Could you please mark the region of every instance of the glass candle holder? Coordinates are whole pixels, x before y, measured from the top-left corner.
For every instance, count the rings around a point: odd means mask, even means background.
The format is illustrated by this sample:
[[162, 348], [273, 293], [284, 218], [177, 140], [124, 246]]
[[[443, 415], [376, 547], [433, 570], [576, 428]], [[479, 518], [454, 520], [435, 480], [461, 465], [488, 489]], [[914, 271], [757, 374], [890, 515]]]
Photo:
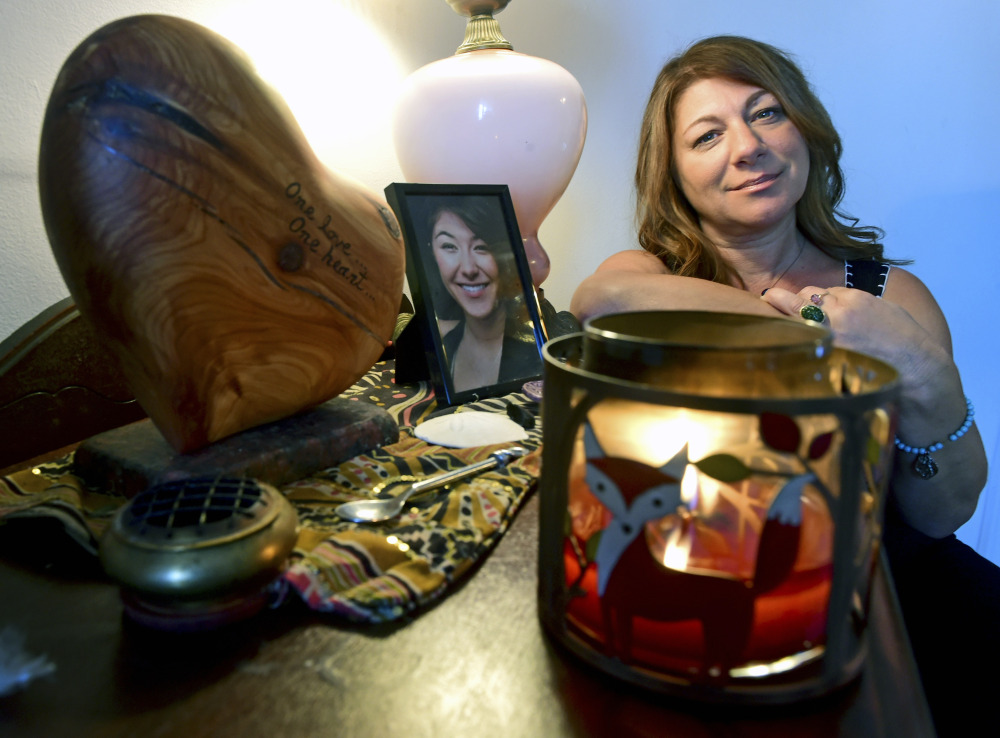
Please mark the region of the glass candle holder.
[[788, 320], [723, 314], [649, 312], [589, 321], [583, 333], [552, 340], [545, 348], [540, 550], [540, 616], [549, 634], [586, 661], [618, 677], [652, 689], [715, 702], [783, 703], [829, 692], [856, 677], [863, 665], [868, 604], [880, 537], [884, 492], [891, 466], [898, 374], [889, 366], [871, 357], [832, 347], [826, 330]]

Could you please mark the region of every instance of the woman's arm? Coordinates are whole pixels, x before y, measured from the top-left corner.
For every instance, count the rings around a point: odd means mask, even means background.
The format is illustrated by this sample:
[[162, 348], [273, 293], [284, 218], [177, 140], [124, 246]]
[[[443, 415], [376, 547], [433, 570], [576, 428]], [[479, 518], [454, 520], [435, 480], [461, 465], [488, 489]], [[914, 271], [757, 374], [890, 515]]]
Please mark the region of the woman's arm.
[[911, 468], [916, 455], [897, 450], [893, 487], [899, 509], [908, 523], [928, 535], [941, 538], [953, 532], [971, 517], [986, 481], [987, 461], [980, 436], [975, 425], [956, 442], [947, 438], [961, 426], [966, 414], [966, 403], [959, 372], [952, 358], [950, 333], [945, 318], [930, 292], [920, 280], [905, 270], [893, 267], [882, 300], [860, 290], [837, 287], [826, 289], [809, 286], [795, 294], [781, 289], [769, 290], [763, 299], [784, 313], [795, 316], [814, 294], [822, 294], [822, 307], [837, 345], [874, 356], [896, 367], [901, 377], [898, 438], [912, 447], [925, 447], [941, 440], [945, 447], [930, 454], [940, 470], [932, 479], [921, 479]]
[[635, 310], [697, 310], [746, 313], [776, 317], [781, 313], [754, 296], [735, 288], [701, 279], [671, 275], [656, 256], [644, 251], [632, 250], [617, 253], [603, 262], [594, 274], [583, 281], [574, 294], [569, 309], [581, 322], [596, 315]]

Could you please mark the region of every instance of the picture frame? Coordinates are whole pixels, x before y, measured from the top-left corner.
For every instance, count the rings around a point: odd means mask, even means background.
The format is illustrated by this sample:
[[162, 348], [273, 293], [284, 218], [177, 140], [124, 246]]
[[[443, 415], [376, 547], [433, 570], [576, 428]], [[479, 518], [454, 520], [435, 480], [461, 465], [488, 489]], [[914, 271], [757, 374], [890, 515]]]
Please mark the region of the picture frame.
[[397, 342], [396, 379], [418, 376], [424, 364], [440, 404], [451, 406], [521, 390], [524, 384], [542, 375], [541, 348], [547, 337], [508, 187], [504, 185], [392, 183], [385, 188], [386, 198], [401, 225], [406, 251], [406, 273], [415, 312], [406, 331], [411, 338]]

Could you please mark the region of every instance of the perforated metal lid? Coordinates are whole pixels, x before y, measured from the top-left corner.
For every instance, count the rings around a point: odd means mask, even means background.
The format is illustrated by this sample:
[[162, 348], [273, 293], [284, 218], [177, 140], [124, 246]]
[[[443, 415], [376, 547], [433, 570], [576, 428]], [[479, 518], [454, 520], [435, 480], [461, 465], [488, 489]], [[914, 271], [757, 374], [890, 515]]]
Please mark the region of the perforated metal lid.
[[278, 514], [278, 499], [256, 480], [229, 478], [204, 479], [200, 478], [165, 483], [152, 487], [136, 496], [115, 521], [116, 530], [133, 544], [149, 548], [186, 549], [193, 547], [214, 546], [249, 535], [269, 525]]

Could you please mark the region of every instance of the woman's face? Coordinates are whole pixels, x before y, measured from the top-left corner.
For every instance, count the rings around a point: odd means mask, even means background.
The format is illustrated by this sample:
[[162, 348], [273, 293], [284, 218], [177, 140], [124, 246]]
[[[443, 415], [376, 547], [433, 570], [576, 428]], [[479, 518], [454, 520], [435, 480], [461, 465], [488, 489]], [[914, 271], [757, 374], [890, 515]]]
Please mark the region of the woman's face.
[[498, 266], [487, 244], [472, 231], [460, 217], [449, 211], [444, 211], [437, 217], [432, 230], [432, 249], [445, 287], [467, 315], [476, 318], [486, 318], [496, 309], [498, 288]]
[[710, 237], [738, 239], [759, 234], [795, 215], [795, 206], [805, 190], [809, 169], [809, 153], [804, 139], [785, 113], [775, 96], [761, 88], [721, 78], [710, 78], [697, 81], [679, 96], [675, 111], [673, 144], [675, 173], [680, 187], [700, 218], [702, 227]]

